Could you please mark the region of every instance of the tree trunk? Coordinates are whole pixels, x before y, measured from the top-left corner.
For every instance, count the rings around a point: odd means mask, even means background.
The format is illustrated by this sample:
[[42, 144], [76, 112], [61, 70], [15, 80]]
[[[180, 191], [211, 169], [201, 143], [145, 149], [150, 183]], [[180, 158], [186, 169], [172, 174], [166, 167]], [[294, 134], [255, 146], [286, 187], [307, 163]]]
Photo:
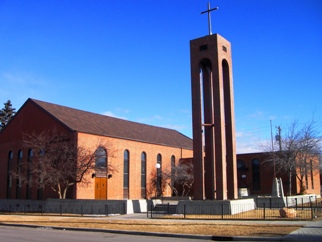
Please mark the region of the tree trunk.
[[66, 199], [66, 197], [67, 191], [69, 187], [74, 185], [76, 183], [69, 183], [65, 188], [63, 192], [63, 194], [62, 199]]
[[289, 171], [289, 196], [293, 195], [292, 194], [292, 177], [291, 168]]

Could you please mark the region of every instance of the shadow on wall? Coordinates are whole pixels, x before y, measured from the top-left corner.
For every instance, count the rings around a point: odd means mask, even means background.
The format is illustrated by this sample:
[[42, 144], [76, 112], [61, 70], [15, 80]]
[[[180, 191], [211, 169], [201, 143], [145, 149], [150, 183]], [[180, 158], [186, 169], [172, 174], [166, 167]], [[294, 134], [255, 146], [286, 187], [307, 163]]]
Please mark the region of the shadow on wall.
[[138, 213], [147, 212], [147, 201], [142, 199], [143, 200], [127, 200], [127, 214]]

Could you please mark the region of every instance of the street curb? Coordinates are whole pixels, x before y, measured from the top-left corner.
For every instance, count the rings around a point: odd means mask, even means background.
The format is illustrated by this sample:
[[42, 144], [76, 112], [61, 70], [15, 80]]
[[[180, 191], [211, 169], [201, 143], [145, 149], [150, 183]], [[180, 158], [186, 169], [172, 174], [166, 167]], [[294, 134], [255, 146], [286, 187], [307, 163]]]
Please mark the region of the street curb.
[[195, 239], [202, 240], [225, 241], [283, 241], [283, 237], [256, 237], [234, 236], [223, 236], [205, 235], [183, 234], [173, 234], [157, 232], [144, 232], [138, 231], [116, 230], [103, 229], [87, 228], [76, 228], [68, 227], [46, 226], [33, 225], [21, 224], [5, 224], [1, 223], [0, 226], [22, 227], [33, 228], [51, 229], [60, 230], [73, 231], [96, 232], [107, 233], [124, 234], [131, 235], [150, 236], [161, 237], [178, 238]]

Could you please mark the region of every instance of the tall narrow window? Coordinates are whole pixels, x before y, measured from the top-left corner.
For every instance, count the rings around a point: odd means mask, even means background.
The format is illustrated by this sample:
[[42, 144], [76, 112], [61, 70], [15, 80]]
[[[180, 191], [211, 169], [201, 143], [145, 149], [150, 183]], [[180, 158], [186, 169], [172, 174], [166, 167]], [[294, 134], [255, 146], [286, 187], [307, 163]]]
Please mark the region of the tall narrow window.
[[[176, 166], [175, 161], [175, 157], [173, 154], [171, 157], [171, 187], [174, 187], [175, 185], [175, 176], [176, 174], [175, 175], [176, 168], [175, 170]], [[176, 193], [172, 192], [172, 196], [175, 196], [175, 194]], [[172, 190], [174, 190], [173, 188]]]
[[243, 188], [247, 187], [246, 177], [246, 173], [247, 169], [244, 161], [239, 159], [237, 161], [238, 182], [238, 186], [239, 188]]
[[20, 199], [21, 197], [21, 189], [22, 183], [20, 175], [22, 171], [21, 172], [22, 167], [21, 166], [23, 155], [22, 149], [21, 151], [20, 149], [18, 153], [17, 166], [17, 174], [18, 176], [16, 180], [16, 199]]
[[123, 197], [124, 199], [128, 199], [129, 197], [129, 152], [130, 151], [126, 150], [124, 152], [124, 161], [123, 178]]
[[157, 171], [157, 188], [156, 186], [157, 192], [157, 197], [160, 197], [162, 194], [162, 158], [161, 154], [158, 154], [157, 157], [157, 163], [156, 167]]
[[27, 173], [27, 178], [28, 180], [26, 190], [26, 199], [32, 199], [32, 185], [31, 187], [32, 181], [32, 175], [31, 171], [32, 165], [33, 154], [33, 150], [31, 148], [28, 152], [28, 156]]
[[107, 153], [104, 147], [100, 147], [96, 150], [95, 155], [95, 176], [98, 177], [106, 177], [107, 175]]
[[308, 165], [306, 161], [304, 165], [305, 175], [305, 188], [308, 189], [308, 172], [307, 167]]
[[12, 178], [11, 171], [12, 167], [13, 153], [12, 151], [9, 151], [8, 157], [7, 170], [7, 191], [6, 196], [9, 200], [11, 198], [12, 182]]
[[314, 189], [314, 181], [313, 166], [313, 162], [314, 161], [310, 160], [310, 167], [311, 175], [310, 173], [311, 179], [311, 188]]
[[246, 171], [246, 166], [244, 161], [239, 159], [237, 161], [237, 171]]
[[146, 154], [147, 153], [143, 152], [141, 154], [141, 196], [142, 198], [146, 198]]
[[[40, 176], [38, 179], [38, 184], [39, 182], [37, 192], [37, 200], [42, 200], [43, 198], [44, 185], [43, 184], [43, 178]], [[42, 148], [39, 152], [40, 158], [43, 159], [42, 157], [45, 156], [45, 150], [43, 149]]]
[[253, 159], [252, 162], [252, 171], [253, 187], [253, 191], [259, 191], [261, 190], [260, 177], [260, 161], [257, 159]]

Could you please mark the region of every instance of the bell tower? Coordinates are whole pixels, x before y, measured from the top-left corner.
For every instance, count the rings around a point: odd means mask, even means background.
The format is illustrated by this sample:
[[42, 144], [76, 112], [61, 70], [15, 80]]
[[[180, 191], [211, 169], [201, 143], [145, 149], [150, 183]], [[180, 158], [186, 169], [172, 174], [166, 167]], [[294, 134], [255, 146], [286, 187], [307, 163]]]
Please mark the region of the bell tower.
[[[235, 132], [234, 109], [233, 83], [232, 70], [231, 43], [218, 34], [212, 34], [210, 26], [208, 35], [204, 37], [192, 40], [190, 42], [191, 79], [192, 95], [192, 113], [193, 135], [194, 179], [194, 200], [221, 200], [234, 199], [238, 198], [237, 183], [236, 151]], [[218, 9], [217, 8], [211, 9], [208, 3], [208, 10], [201, 13], [208, 13], [208, 23], [210, 20], [210, 11]]]

